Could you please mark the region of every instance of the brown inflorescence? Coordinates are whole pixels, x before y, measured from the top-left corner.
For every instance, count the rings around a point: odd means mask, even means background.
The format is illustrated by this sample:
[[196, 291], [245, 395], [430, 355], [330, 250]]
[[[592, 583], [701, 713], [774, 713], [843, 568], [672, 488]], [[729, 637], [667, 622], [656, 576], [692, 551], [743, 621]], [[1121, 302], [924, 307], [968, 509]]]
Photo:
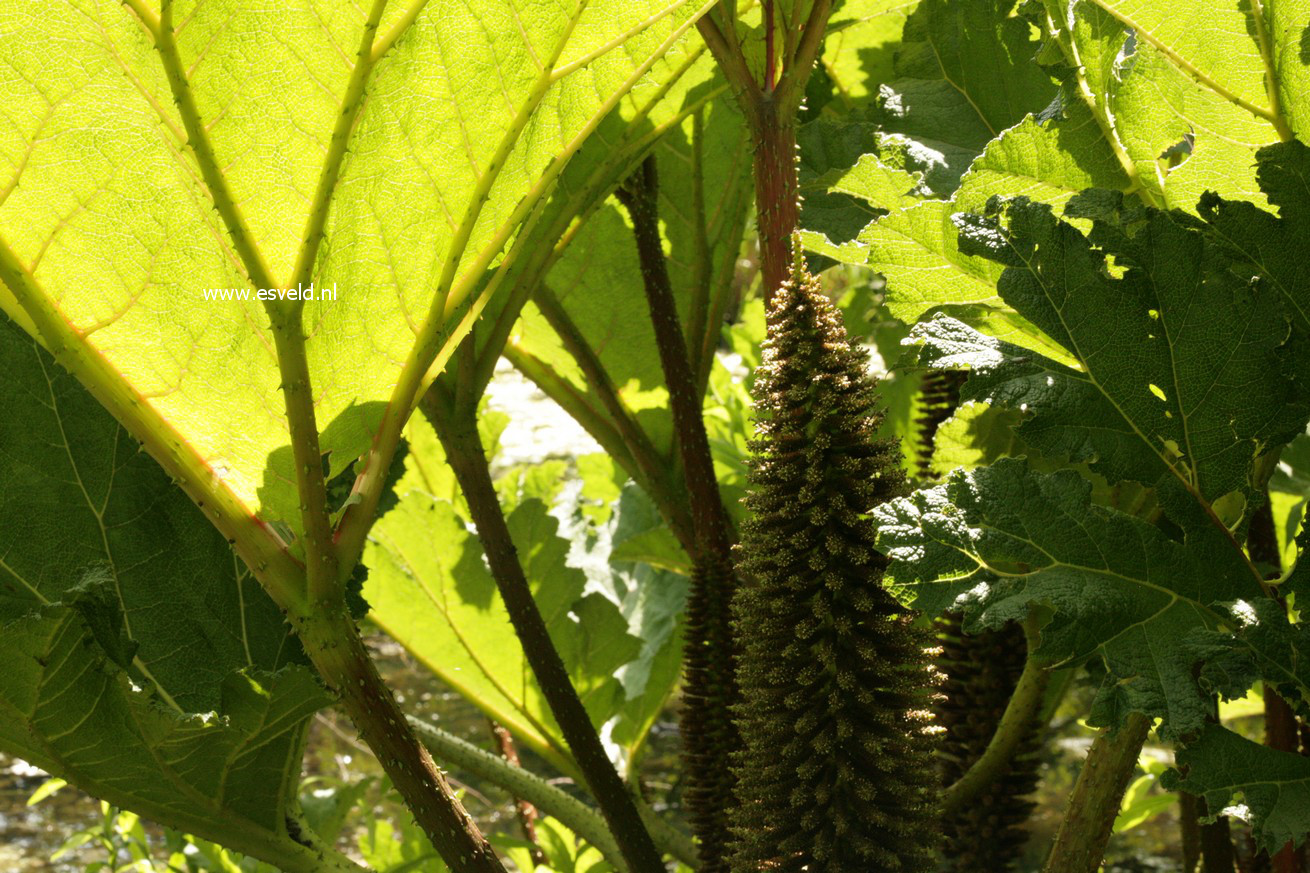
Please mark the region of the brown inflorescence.
[[[938, 636], [942, 651], [937, 664], [943, 678], [934, 712], [942, 732], [938, 750], [943, 786], [953, 784], [982, 756], [992, 739], [1013, 694], [1027, 659], [1027, 645], [1022, 627], [1016, 624], [975, 634], [964, 634], [960, 612], [948, 612], [937, 620]], [[1038, 783], [1042, 732], [1035, 720], [1001, 773], [973, 802], [943, 820], [945, 870], [962, 872], [984, 870], [1002, 873], [1015, 869], [1029, 835], [1024, 826], [1035, 806], [1030, 798]]]
[[897, 445], [875, 437], [881, 417], [866, 353], [848, 339], [840, 314], [804, 270], [799, 251], [793, 275], [772, 299], [764, 361], [755, 380], [757, 429], [747, 505], [752, 516], [743, 529], [738, 565], [749, 582], [737, 593], [734, 615], [742, 653], [738, 673], [742, 699], [736, 710], [743, 746], [736, 759], [739, 784], [731, 820], [734, 839], [730, 866], [734, 873], [840, 873], [855, 871], [926, 871], [934, 867], [937, 823], [934, 816], [935, 772], [924, 709], [929, 675], [926, 635], [912, 626], [912, 616], [882, 585], [887, 559], [876, 550], [871, 508], [905, 491]]

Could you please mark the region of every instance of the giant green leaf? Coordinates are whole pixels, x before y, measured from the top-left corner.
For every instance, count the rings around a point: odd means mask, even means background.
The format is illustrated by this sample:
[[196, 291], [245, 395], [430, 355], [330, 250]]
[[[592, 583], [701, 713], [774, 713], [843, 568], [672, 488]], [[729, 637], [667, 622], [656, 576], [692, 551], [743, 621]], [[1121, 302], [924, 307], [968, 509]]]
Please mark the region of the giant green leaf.
[[1091, 484], [1070, 470], [1046, 475], [1032, 471], [1023, 460], [1003, 459], [990, 467], [952, 473], [944, 484], [876, 508], [880, 545], [893, 560], [890, 579], [913, 590], [916, 605], [932, 614], [963, 606], [969, 626], [994, 627], [1025, 618], [1032, 605], [1052, 611], [1051, 620], [1043, 627], [1037, 657], [1052, 664], [1078, 663], [1094, 655], [1103, 659], [1110, 675], [1100, 692], [1094, 713], [1101, 722], [1117, 721], [1132, 710], [1165, 719], [1165, 732], [1177, 737], [1202, 728], [1211, 700], [1194, 679], [1192, 669], [1198, 658], [1188, 638], [1233, 621], [1223, 604], [1261, 594], [1241, 555], [1214, 530], [1201, 526], [1180, 544], [1143, 520], [1091, 503]]
[[[1002, 301], [1066, 350], [1076, 366], [1061, 364], [942, 315], [913, 328], [921, 365], [970, 370], [962, 395], [1022, 415], [1017, 436], [1047, 459], [1083, 462], [1114, 484], [1129, 479], [1153, 485], [1168, 522], [1158, 525], [1094, 504], [1092, 482], [1072, 469], [1044, 475], [1023, 462], [1004, 459], [987, 468], [951, 474], [945, 484], [878, 510], [883, 543], [897, 562], [891, 576], [931, 611], [962, 606], [969, 622], [991, 627], [1036, 609], [1049, 616], [1037, 655], [1058, 664], [1100, 657], [1109, 673], [1091, 712], [1097, 723], [1117, 724], [1132, 710], [1162, 719], [1165, 735], [1187, 741], [1203, 728], [1215, 694], [1240, 697], [1260, 677], [1293, 701], [1305, 700], [1310, 681], [1304, 669], [1310, 646], [1302, 625], [1293, 625], [1239, 545], [1259, 484], [1256, 462], [1303, 431], [1309, 410], [1299, 370], [1299, 345], [1274, 271], [1226, 232], [1243, 229], [1236, 216], [1259, 213], [1250, 230], [1267, 250], [1279, 220], [1255, 208], [1214, 201], [1213, 221], [1136, 206], [1119, 192], [1090, 191], [1069, 200], [1065, 214], [1080, 225], [1057, 219], [1050, 205], [1021, 199], [991, 202], [997, 217], [958, 216], [960, 249], [1005, 265], [996, 287]], [[1310, 821], [1281, 821], [1258, 769], [1244, 778], [1199, 753], [1188, 776], [1217, 799], [1249, 794], [1260, 839], [1280, 844], [1290, 826], [1306, 832]]]
[[118, 423], [32, 339], [0, 314], [0, 409], [0, 531], [0, 661], [0, 750], [23, 757], [106, 800], [283, 866], [286, 870], [316, 870], [339, 863], [305, 847], [290, 832], [308, 717], [327, 701], [310, 672], [295, 664], [299, 651], [278, 611], [217, 532]]
[[[0, 299], [138, 433], [157, 437], [161, 459], [196, 483], [228, 495], [219, 508], [234, 517], [253, 511], [296, 525], [297, 503], [268, 318], [252, 291], [304, 282], [337, 289], [335, 298], [305, 304], [304, 323], [322, 445], [337, 473], [366, 450], [388, 403], [392, 428], [408, 414], [422, 386], [495, 288], [488, 271], [508, 270], [521, 254], [512, 241], [536, 216], [572, 155], [664, 53], [684, 43], [699, 5], [681, 0], [600, 0], [542, 5], [486, 0], [448, 3], [310, 0], [272, 6], [252, 0], [164, 0], [157, 9], [145, 0], [50, 0], [15, 7], [0, 28], [0, 270], [8, 290]], [[228, 288], [251, 299], [205, 300], [204, 290]]]
[[1090, 236], [1053, 215], [1049, 206], [1018, 199], [1004, 209], [1005, 222], [972, 221], [961, 234], [969, 249], [1008, 265], [997, 286], [1002, 299], [1058, 343], [1078, 362], [1078, 370], [1052, 362], [943, 318], [916, 327], [915, 336], [928, 345], [920, 360], [932, 366], [968, 366], [973, 372], [964, 394], [1028, 413], [1019, 436], [1043, 452], [1086, 461], [1113, 482], [1126, 478], [1151, 483], [1169, 474], [1204, 501], [1213, 501], [1231, 491], [1249, 489], [1251, 461], [1272, 447], [1288, 441], [1302, 430], [1308, 412], [1302, 391], [1286, 371], [1287, 323], [1276, 294], [1251, 283], [1250, 274], [1221, 247], [1208, 244], [1197, 223], [1183, 216], [1150, 210], [1115, 212], [1118, 194], [1074, 200], [1076, 214], [1096, 216]]
[[915, 167], [924, 169], [930, 187], [945, 194], [955, 189], [963, 172], [990, 140], [1031, 113], [1042, 110], [1055, 96], [1056, 86], [1044, 70], [1032, 61], [1039, 47], [1026, 20], [1013, 15], [1013, 0], [980, 0], [968, 3], [953, 3], [946, 0], [923, 0], [909, 17], [895, 62], [896, 77], [883, 88], [877, 119], [890, 140], [885, 147], [903, 152]]
[[874, 219], [892, 210], [913, 205], [922, 189], [921, 174], [908, 172], [901, 167], [887, 163], [876, 153], [877, 141], [874, 124], [846, 120], [836, 121], [822, 117], [801, 126], [798, 132], [799, 180], [802, 195], [800, 221], [801, 227], [821, 229], [829, 240], [842, 243], [854, 238]]
[[1304, 666], [1310, 646], [1302, 625], [1289, 624], [1283, 606], [1265, 596], [1233, 541], [1196, 519], [1183, 521], [1187, 534], [1180, 542], [1143, 520], [1091, 503], [1091, 483], [1070, 470], [1040, 474], [1021, 460], [1005, 459], [987, 468], [952, 473], [944, 484], [875, 509], [881, 545], [893, 560], [891, 580], [912, 592], [919, 607], [935, 612], [963, 608], [968, 627], [997, 627], [1034, 609], [1048, 616], [1035, 657], [1054, 666], [1100, 658], [1108, 671], [1091, 711], [1095, 723], [1117, 724], [1132, 710], [1160, 718], [1163, 735], [1186, 743], [1177, 756], [1188, 775], [1176, 787], [1205, 796], [1215, 811], [1233, 803], [1253, 824], [1258, 842], [1272, 851], [1288, 840], [1302, 841], [1310, 826], [1305, 767], [1298, 757], [1256, 744], [1210, 722], [1215, 694], [1238, 698], [1261, 675], [1294, 701], [1304, 701], [1310, 686]]

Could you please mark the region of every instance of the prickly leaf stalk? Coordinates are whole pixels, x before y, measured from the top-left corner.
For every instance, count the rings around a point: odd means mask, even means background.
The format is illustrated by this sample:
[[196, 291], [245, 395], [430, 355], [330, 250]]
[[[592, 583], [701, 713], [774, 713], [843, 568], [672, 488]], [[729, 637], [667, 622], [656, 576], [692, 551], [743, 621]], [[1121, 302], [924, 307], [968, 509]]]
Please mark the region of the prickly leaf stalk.
[[[955, 784], [982, 755], [993, 738], [1025, 666], [1028, 649], [1022, 627], [1015, 625], [976, 634], [964, 634], [960, 612], [949, 612], [936, 621], [941, 652], [936, 665], [943, 678], [933, 715], [943, 731], [938, 751], [943, 786]], [[1029, 798], [1037, 786], [1042, 730], [1034, 721], [998, 778], [964, 809], [943, 819], [945, 871], [1013, 871], [1028, 837], [1024, 826], [1035, 805]]]
[[643, 285], [669, 398], [695, 531], [692, 576], [685, 631], [685, 679], [682, 722], [687, 773], [686, 800], [695, 835], [700, 839], [700, 873], [725, 873], [725, 851], [728, 838], [726, 814], [733, 795], [734, 777], [728, 762], [740, 743], [731, 711], [738, 699], [736, 680], [736, 646], [731, 625], [731, 602], [737, 585], [731, 562], [731, 548], [735, 535], [720, 494], [702, 412], [701, 395], [693, 374], [660, 233], [657, 164], [650, 156], [615, 194], [629, 212], [642, 274]]
[[783, 284], [771, 304], [764, 363], [756, 374], [757, 429], [747, 505], [754, 517], [744, 526], [739, 566], [753, 581], [735, 600], [735, 619], [742, 650], [739, 672], [743, 703], [736, 709], [744, 746], [737, 757], [738, 801], [732, 812], [734, 873], [762, 871], [826, 873], [872, 870], [918, 871], [932, 869], [935, 826], [930, 792], [935, 776], [921, 708], [928, 669], [923, 636], [910, 625], [911, 617], [881, 585], [886, 559], [875, 550], [870, 508], [904, 491], [897, 447], [874, 436], [880, 419], [866, 355], [849, 341], [839, 314], [800, 263], [799, 252], [791, 280]]

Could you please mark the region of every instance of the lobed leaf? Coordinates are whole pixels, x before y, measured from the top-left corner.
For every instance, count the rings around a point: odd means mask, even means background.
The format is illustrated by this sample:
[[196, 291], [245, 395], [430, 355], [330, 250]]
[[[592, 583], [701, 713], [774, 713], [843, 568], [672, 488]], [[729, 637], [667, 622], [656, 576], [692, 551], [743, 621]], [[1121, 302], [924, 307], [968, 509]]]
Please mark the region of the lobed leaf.
[[0, 746], [108, 801], [296, 871], [338, 865], [298, 842], [287, 821], [295, 815], [301, 756], [309, 717], [327, 702], [276, 608], [216, 531], [119, 424], [30, 337], [0, 315], [0, 408], [0, 531], [0, 658], [7, 667], [0, 676]]
[[1199, 738], [1177, 753], [1179, 768], [1186, 768], [1186, 776], [1166, 773], [1167, 786], [1206, 798], [1208, 809], [1234, 813], [1250, 822], [1257, 846], [1272, 855], [1289, 842], [1299, 845], [1305, 841], [1310, 815], [1310, 762], [1300, 755], [1276, 750], [1245, 738], [1219, 725], [1208, 725]]
[[1210, 708], [1210, 696], [1198, 684], [1191, 671], [1201, 657], [1191, 638], [1233, 622], [1223, 604], [1260, 596], [1260, 590], [1241, 557], [1207, 527], [1190, 530], [1185, 543], [1176, 542], [1146, 521], [1091, 503], [1091, 484], [1072, 471], [1037, 474], [1023, 460], [1003, 459], [989, 467], [951, 473], [944, 484], [889, 503], [873, 511], [879, 527], [879, 544], [893, 561], [889, 579], [913, 592], [915, 606], [932, 614], [963, 607], [967, 626], [994, 628], [1026, 617], [1032, 605], [1051, 611], [1035, 656], [1052, 665], [1076, 664], [1097, 655], [1110, 673], [1092, 709], [1095, 723], [1118, 724], [1131, 710], [1164, 719], [1164, 733], [1176, 737], [1202, 729]]
[[1253, 458], [1293, 438], [1304, 426], [1308, 407], [1286, 360], [1287, 322], [1276, 296], [1249, 281], [1249, 275], [1183, 216], [1155, 211], [1119, 211], [1120, 197], [1088, 194], [1071, 203], [1069, 213], [1094, 217], [1090, 235], [1055, 217], [1048, 206], [1019, 199], [1003, 207], [1004, 224], [962, 218], [964, 249], [1008, 265], [996, 288], [1004, 301], [1062, 346], [1078, 364], [1078, 371], [1039, 359], [942, 319], [917, 327], [915, 336], [933, 348], [920, 357], [927, 365], [947, 354], [956, 364], [966, 361], [978, 372], [966, 387], [966, 397], [986, 397], [1028, 413], [1019, 436], [1042, 451], [1087, 461], [1113, 482], [1129, 477], [1150, 485], [1168, 473], [1206, 502], [1249, 487]]

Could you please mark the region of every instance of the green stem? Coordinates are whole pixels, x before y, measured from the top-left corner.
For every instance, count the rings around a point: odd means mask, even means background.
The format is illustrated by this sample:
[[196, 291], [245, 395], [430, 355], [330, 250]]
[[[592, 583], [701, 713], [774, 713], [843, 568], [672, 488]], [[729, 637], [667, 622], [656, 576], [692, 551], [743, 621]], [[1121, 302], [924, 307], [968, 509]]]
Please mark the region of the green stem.
[[1199, 820], [1202, 815], [1200, 798], [1186, 792], [1179, 792], [1180, 843], [1183, 864], [1182, 873], [1196, 873], [1201, 857], [1201, 834]]
[[483, 749], [441, 728], [411, 716], [408, 721], [422, 741], [443, 764], [464, 771], [494, 784], [558, 820], [581, 838], [597, 849], [621, 873], [626, 873], [628, 866], [602, 816], [588, 805], [529, 771]]
[[993, 736], [984, 752], [957, 781], [946, 789], [941, 800], [943, 817], [955, 816], [996, 780], [1008, 767], [1014, 755], [1031, 731], [1044, 703], [1050, 675], [1050, 670], [1039, 664], [1032, 654], [1035, 647], [1035, 633], [1034, 622], [1032, 618], [1024, 625], [1029, 644], [1029, 654], [1022, 673]]
[[330, 689], [339, 697], [350, 718], [443, 860], [454, 873], [506, 873], [505, 868], [462, 806], [444, 776], [411, 729], [389, 688], [383, 683], [344, 604], [335, 610], [317, 610], [309, 615], [290, 616], [305, 651]]
[[[627, 865], [610, 830], [598, 811], [535, 774], [434, 725], [409, 716], [409, 721], [422, 740], [443, 762], [494, 784], [555, 818], [603, 854], [618, 871], [627, 871]], [[696, 848], [690, 839], [638, 800], [639, 810], [660, 850], [693, 868], [697, 863]]]
[[686, 832], [672, 823], [665, 817], [657, 813], [641, 797], [634, 797], [639, 811], [657, 846], [663, 852], [694, 870], [699, 869], [700, 861], [698, 848], [692, 837]]
[[[1236, 863], [1229, 816], [1219, 816], [1215, 821], [1201, 824], [1200, 829], [1201, 869], [1203, 873], [1235, 873]], [[1204, 812], [1205, 806], [1205, 798], [1199, 798], [1199, 804]]]
[[[257, 246], [242, 214], [229, 188], [208, 136], [208, 130], [201, 118], [177, 48], [173, 27], [173, 0], [162, 0], [159, 20], [153, 36], [176, 105], [203, 180], [216, 210], [222, 219], [249, 279], [255, 288], [273, 288], [277, 286], [269, 268]], [[149, 27], [151, 22], [142, 20]]]
[[1095, 873], [1099, 870], [1123, 796], [1151, 726], [1151, 719], [1135, 711], [1129, 715], [1124, 726], [1114, 732], [1103, 732], [1092, 744], [1068, 804], [1051, 853], [1044, 868], [1044, 873]]
[[743, 53], [735, 37], [734, 22], [728, 22], [725, 29], [721, 29], [713, 16], [707, 14], [697, 20], [698, 29], [733, 91], [739, 104], [749, 121], [762, 94], [760, 87], [751, 73]]
[[300, 308], [282, 307], [270, 302], [267, 309], [271, 320], [294, 461], [304, 540], [306, 585], [310, 603], [331, 604], [341, 599], [343, 589], [338, 580], [337, 556], [332, 532], [305, 345]]
[[339, 178], [349, 139], [364, 101], [364, 92], [369, 77], [378, 57], [373, 50], [373, 42], [388, 0], [375, 0], [364, 26], [354, 65], [330, 140], [302, 237], [302, 244], [288, 284], [288, 288], [297, 288], [310, 282], [317, 255], [323, 238], [329, 206]]
[[665, 873], [664, 865], [624, 783], [612, 764], [560, 657], [525, 576], [495, 490], [477, 428], [476, 404], [444, 404], [436, 391], [428, 391], [420, 406], [433, 424], [466, 499], [493, 576], [527, 660], [585, 780], [633, 873]]

